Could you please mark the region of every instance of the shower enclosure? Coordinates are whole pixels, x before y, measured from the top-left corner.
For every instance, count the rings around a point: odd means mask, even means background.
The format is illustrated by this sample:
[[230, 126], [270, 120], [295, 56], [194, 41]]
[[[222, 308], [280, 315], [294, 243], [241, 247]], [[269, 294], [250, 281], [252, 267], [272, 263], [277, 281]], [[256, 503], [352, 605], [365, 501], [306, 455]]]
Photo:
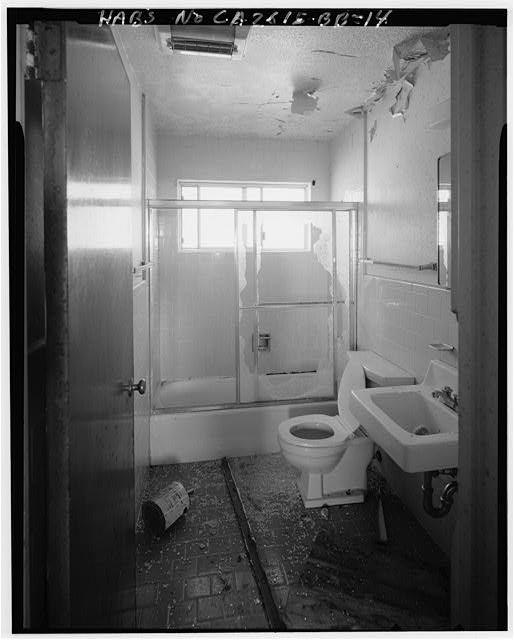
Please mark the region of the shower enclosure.
[[358, 239], [358, 205], [354, 203], [153, 200], [148, 202], [151, 293], [152, 405], [155, 412], [236, 407], [270, 403], [289, 403], [334, 399], [348, 349], [355, 348], [356, 271]]

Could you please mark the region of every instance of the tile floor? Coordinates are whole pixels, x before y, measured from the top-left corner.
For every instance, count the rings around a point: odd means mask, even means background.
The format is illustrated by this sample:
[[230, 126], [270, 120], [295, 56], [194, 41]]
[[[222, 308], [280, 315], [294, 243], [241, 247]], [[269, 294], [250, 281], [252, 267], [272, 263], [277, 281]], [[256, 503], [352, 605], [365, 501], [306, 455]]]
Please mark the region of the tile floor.
[[[219, 461], [152, 467], [144, 496], [152, 495], [174, 480], [181, 482], [187, 490], [194, 490], [188, 512], [168, 529], [161, 538], [154, 537], [139, 521], [137, 531], [137, 622], [139, 629], [184, 630], [268, 630], [267, 618], [246, 555]], [[259, 555], [283, 621], [289, 630], [314, 629], [320, 630], [337, 629], [344, 630], [372, 628], [387, 630], [390, 618], [374, 623], [365, 612], [358, 614], [362, 603], [357, 602], [345, 609], [344, 600], [332, 602], [317, 584], [315, 589], [305, 578], [305, 567], [317, 535], [322, 531], [364, 546], [376, 543], [377, 532], [376, 499], [371, 494], [364, 504], [329, 508], [329, 520], [322, 517], [321, 509], [305, 509], [295, 483], [295, 470], [285, 464], [280, 454], [229, 459], [231, 468], [259, 549]], [[395, 496], [384, 496], [384, 507], [389, 537], [421, 566], [429, 565], [447, 578], [447, 561], [424, 531], [403, 507]], [[412, 629], [447, 629], [449, 622], [445, 612], [436, 612], [433, 616], [407, 617]]]

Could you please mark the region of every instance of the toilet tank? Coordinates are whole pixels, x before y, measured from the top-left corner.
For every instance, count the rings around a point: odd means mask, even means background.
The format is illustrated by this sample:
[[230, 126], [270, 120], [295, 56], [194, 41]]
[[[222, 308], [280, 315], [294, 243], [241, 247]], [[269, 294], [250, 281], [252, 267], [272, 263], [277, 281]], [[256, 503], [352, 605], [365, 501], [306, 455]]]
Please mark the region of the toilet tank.
[[381, 387], [405, 385], [411, 385], [416, 383], [415, 376], [406, 371], [397, 365], [387, 360], [381, 356], [371, 351], [364, 350], [348, 352], [348, 356], [353, 359], [357, 359], [361, 363], [364, 370], [366, 382], [366, 387]]

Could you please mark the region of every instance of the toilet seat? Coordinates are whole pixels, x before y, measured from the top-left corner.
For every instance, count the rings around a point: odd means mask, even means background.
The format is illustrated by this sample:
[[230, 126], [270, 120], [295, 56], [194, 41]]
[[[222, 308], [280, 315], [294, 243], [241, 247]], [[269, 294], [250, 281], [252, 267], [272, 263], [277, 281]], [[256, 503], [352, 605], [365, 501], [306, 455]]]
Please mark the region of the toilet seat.
[[[321, 447], [331, 447], [341, 444], [347, 440], [354, 437], [353, 429], [342, 416], [329, 416], [322, 414], [312, 414], [308, 415], [298, 416], [284, 421], [280, 424], [278, 429], [279, 437], [282, 441], [288, 444], [306, 449], [315, 449]], [[297, 435], [292, 431], [296, 428], [304, 426], [312, 433], [318, 428], [320, 432], [320, 438], [316, 438], [309, 435], [309, 437], [301, 437], [297, 428]], [[332, 430], [333, 434], [327, 435], [327, 429]]]

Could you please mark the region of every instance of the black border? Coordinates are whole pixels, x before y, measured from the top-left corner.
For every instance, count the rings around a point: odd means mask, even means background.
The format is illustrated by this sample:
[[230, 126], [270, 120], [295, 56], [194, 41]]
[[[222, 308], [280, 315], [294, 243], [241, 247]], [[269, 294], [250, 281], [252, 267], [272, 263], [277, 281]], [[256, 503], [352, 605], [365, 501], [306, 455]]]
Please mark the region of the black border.
[[[316, 26], [325, 23], [332, 27], [339, 14], [339, 22], [344, 21], [344, 14], [349, 13], [347, 26], [363, 26], [369, 12], [373, 12], [373, 17], [368, 26], [376, 27], [376, 18], [390, 12], [380, 27], [409, 26], [446, 26], [453, 23], [507, 26], [507, 9], [427, 9], [336, 7], [310, 9], [306, 8], [279, 8], [237, 7], [224, 9], [220, 2], [220, 8], [183, 7], [171, 9], [131, 8], [77, 9], [29, 8], [7, 8], [7, 14], [13, 14], [17, 23], [28, 23], [35, 20], [46, 21], [69, 20], [84, 24], [99, 24], [102, 10], [107, 17], [113, 11], [111, 20], [123, 11], [125, 24], [129, 24], [130, 17], [137, 11], [142, 12], [141, 20], [147, 24], [173, 24], [181, 22], [180, 14], [184, 12], [201, 16], [201, 24], [229, 23], [241, 11], [244, 15], [238, 24], [252, 25], [254, 14], [263, 14], [258, 25], [267, 26]], [[301, 14], [302, 25], [292, 25], [297, 14]], [[195, 15], [191, 15], [190, 19], [192, 24]], [[120, 16], [116, 24], [122, 24]], [[361, 16], [360, 20], [351, 16]]]
[[[24, 254], [25, 219], [24, 212], [24, 149], [23, 132], [15, 118], [16, 82], [16, 24], [30, 23], [35, 20], [46, 21], [70, 20], [83, 24], [98, 24], [101, 9], [60, 9], [36, 7], [19, 8], [7, 7], [7, 63], [9, 225], [9, 288], [10, 356], [11, 511], [12, 629], [14, 633], [28, 632], [32, 634], [51, 631], [30, 630], [23, 628], [23, 546], [24, 372], [24, 359], [19, 357], [24, 351], [24, 315], [25, 311], [24, 290], [25, 273]], [[507, 351], [500, 348], [498, 354], [498, 547], [498, 629], [508, 629], [507, 452]], [[446, 26], [453, 23], [507, 26], [507, 9], [393, 9], [380, 28], [399, 26]], [[500, 303], [507, 299], [507, 134], [505, 125], [500, 140], [499, 222], [498, 325], [499, 345], [507, 345], [507, 306]], [[232, 18], [238, 11], [243, 11], [248, 18], [242, 24], [251, 24], [251, 14], [262, 13], [264, 17], [263, 26], [268, 26], [266, 19], [276, 12], [274, 19], [278, 26], [294, 26], [283, 22], [288, 12], [301, 13], [304, 18], [303, 26], [318, 25], [321, 14], [328, 13], [334, 18], [339, 13], [347, 11], [367, 14], [371, 11], [383, 13], [389, 9], [356, 8], [296, 9], [263, 9], [242, 7], [226, 9], [227, 15]], [[221, 9], [195, 9], [182, 7], [178, 9], [141, 9], [142, 13], [154, 10], [153, 24], [173, 24], [182, 10], [201, 13], [203, 24], [214, 24], [214, 18]], [[137, 8], [113, 8], [114, 15], [124, 10], [127, 20]], [[79, 633], [77, 629], [60, 629], [53, 631]], [[134, 630], [111, 629], [116, 632], [134, 633]], [[83, 629], [79, 631], [99, 633], [99, 629]]]

